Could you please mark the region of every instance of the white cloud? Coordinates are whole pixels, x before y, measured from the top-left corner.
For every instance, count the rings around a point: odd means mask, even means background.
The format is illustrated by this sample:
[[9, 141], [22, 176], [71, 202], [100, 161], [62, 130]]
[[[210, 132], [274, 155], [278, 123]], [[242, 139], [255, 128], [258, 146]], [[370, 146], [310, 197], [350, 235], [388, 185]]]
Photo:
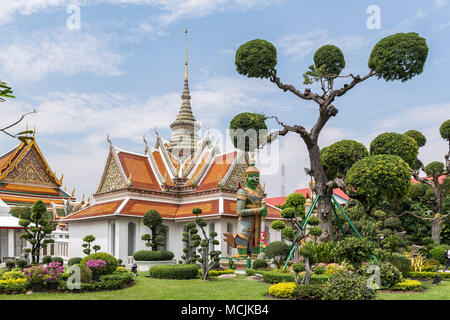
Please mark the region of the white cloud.
[[293, 60], [300, 60], [316, 51], [317, 49], [326, 44], [332, 44], [338, 46], [345, 53], [353, 53], [357, 52], [367, 44], [368, 40], [360, 36], [349, 36], [331, 37], [326, 30], [319, 29], [308, 33], [303, 34], [297, 33], [287, 35], [278, 40], [279, 47], [281, 48], [281, 53], [292, 57]]
[[47, 33], [41, 32], [37, 32], [30, 38], [23, 40], [17, 40], [0, 48], [0, 69], [4, 75], [8, 75], [8, 80], [20, 81], [27, 80], [35, 81], [40, 80], [50, 73], [61, 73], [67, 75], [71, 75], [81, 73], [92, 73], [98, 75], [105, 75], [112, 76], [120, 74], [119, 66], [124, 60], [123, 56], [115, 52], [109, 47], [104, 39], [100, 40], [88, 33], [80, 32], [73, 32], [61, 29], [56, 32]]
[[448, 4], [448, 0], [433, 0], [433, 5], [439, 8], [443, 8], [444, 7]]

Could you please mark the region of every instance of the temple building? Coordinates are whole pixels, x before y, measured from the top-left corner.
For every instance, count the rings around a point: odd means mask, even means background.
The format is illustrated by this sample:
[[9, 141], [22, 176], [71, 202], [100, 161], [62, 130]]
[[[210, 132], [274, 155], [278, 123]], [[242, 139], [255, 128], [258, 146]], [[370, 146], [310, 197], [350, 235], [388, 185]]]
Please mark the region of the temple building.
[[[140, 237], [150, 231], [142, 222], [143, 215], [151, 209], [157, 210], [163, 218], [163, 223], [168, 229], [165, 246], [161, 249], [172, 251], [175, 255], [175, 259], [180, 260], [183, 253], [182, 234], [185, 230], [186, 223], [192, 221], [195, 217], [192, 213], [193, 208], [202, 208], [202, 217], [208, 222], [207, 231], [217, 231], [219, 243], [214, 249], [222, 251], [222, 256], [235, 256], [238, 250], [228, 247], [223, 240], [223, 232], [237, 232], [236, 195], [240, 181], [243, 184], [243, 174], [248, 165], [245, 153], [236, 149], [223, 154], [219, 149], [218, 142], [206, 135], [201, 139], [197, 133], [200, 127], [192, 112], [186, 58], [184, 85], [180, 110], [175, 120], [170, 126], [172, 133], [170, 140], [166, 140], [155, 131], [155, 145], [151, 149], [144, 137], [145, 147], [144, 153], [140, 154], [123, 150], [114, 145], [109, 139], [109, 151], [99, 186], [93, 196], [95, 203], [63, 218], [62, 221], [69, 225], [70, 238], [69, 253], [71, 257], [83, 257], [82, 249], [83, 237], [90, 234], [96, 237], [95, 244], [100, 245], [101, 251], [110, 253], [120, 259], [126, 264], [131, 264], [134, 252], [148, 248]], [[269, 232], [271, 220], [280, 218], [279, 209], [269, 204], [265, 230]]]
[[58, 222], [58, 228], [49, 236], [55, 238], [56, 243], [50, 245], [43, 251], [43, 255], [68, 256], [68, 235], [66, 224], [58, 221], [68, 212], [67, 207], [75, 205], [75, 198], [61, 188], [63, 176], [59, 180], [47, 163], [34, 138], [34, 133], [33, 138], [26, 143], [22, 142], [16, 147], [0, 156], [0, 263], [9, 258], [16, 258], [22, 255], [26, 242], [20, 236], [24, 229], [18, 225], [18, 219], [9, 214], [10, 209], [17, 206], [31, 206], [36, 200], [42, 200]]

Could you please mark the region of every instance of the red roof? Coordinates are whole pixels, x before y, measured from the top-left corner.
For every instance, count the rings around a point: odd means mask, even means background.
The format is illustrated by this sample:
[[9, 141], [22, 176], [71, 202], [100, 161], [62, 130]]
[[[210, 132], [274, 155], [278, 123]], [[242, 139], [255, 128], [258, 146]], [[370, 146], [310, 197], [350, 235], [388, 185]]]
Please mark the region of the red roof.
[[[440, 177], [439, 175], [438, 181], [440, 185], [446, 177], [446, 175], [442, 175]], [[414, 183], [421, 183], [413, 178], [411, 178], [411, 182]], [[423, 179], [430, 180], [433, 178], [431, 177], [422, 177]]]
[[[265, 202], [273, 206], [279, 206], [284, 204], [286, 199], [286, 197], [273, 197], [271, 198], [267, 198], [266, 197]], [[344, 199], [345, 200], [350, 200], [349, 196], [345, 194], [345, 192], [338, 188], [333, 189], [333, 191], [334, 195]], [[303, 189], [299, 189], [295, 190], [295, 193], [299, 193], [304, 195], [307, 199], [312, 197], [311, 196], [311, 192], [309, 188], [301, 188]]]

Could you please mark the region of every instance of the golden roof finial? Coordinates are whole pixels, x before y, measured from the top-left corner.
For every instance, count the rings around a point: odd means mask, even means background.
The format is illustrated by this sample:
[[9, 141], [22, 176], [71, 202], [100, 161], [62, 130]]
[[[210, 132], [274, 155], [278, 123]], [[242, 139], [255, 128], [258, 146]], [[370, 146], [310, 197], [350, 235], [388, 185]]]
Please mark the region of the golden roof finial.
[[36, 129], [36, 124], [34, 123], [33, 135], [33, 139], [35, 137]]
[[189, 79], [188, 78], [188, 57], [187, 55], [188, 51], [187, 47], [188, 43], [188, 39], [187, 37], [188, 31], [187, 26], [185, 30], [186, 47], [186, 52], [185, 69], [185, 80]]

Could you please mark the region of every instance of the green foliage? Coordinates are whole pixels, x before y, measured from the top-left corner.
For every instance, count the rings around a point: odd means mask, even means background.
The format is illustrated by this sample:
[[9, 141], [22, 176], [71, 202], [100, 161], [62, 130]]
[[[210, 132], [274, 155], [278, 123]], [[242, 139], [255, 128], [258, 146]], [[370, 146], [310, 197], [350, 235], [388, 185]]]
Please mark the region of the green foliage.
[[119, 264], [118, 263], [117, 259], [113, 256], [107, 253], [99, 252], [100, 253], [95, 253], [85, 257], [81, 260], [80, 265], [85, 265], [88, 260], [101, 260], [105, 261], [106, 265], [106, 269], [103, 272], [103, 274], [112, 274], [117, 268]]
[[325, 273], [325, 269], [326, 270], [324, 266], [322, 266], [318, 265], [320, 266], [315, 266], [313, 269], [313, 273], [317, 275], [321, 275]]
[[419, 147], [423, 147], [426, 143], [426, 139], [425, 137], [420, 131], [416, 130], [409, 130], [404, 133], [404, 134], [412, 138], [417, 142], [418, 146]]
[[324, 300], [372, 300], [376, 298], [376, 291], [368, 287], [366, 278], [355, 273], [347, 271], [340, 271], [330, 276], [329, 280], [327, 282], [326, 288], [323, 297]]
[[159, 265], [151, 267], [149, 271], [151, 278], [168, 279], [194, 279], [198, 277], [199, 271], [198, 266], [191, 264], [184, 264], [180, 265]]
[[11, 261], [9, 260], [5, 262], [5, 265], [8, 270], [13, 270], [11, 269], [15, 268], [15, 261]]
[[235, 63], [237, 72], [251, 78], [269, 78], [274, 74], [277, 63], [277, 52], [275, 46], [271, 43], [267, 41], [259, 39], [255, 39], [247, 42], [239, 47], [237, 51], [236, 50]]
[[195, 208], [193, 208], [192, 212], [194, 215], [198, 215], [202, 213], [202, 209], [197, 207]]
[[31, 249], [32, 263], [39, 263], [41, 249], [47, 247], [47, 244], [54, 243], [54, 239], [46, 239], [45, 236], [51, 234], [56, 228], [56, 222], [53, 221], [52, 216], [48, 213], [46, 205], [40, 200], [36, 200], [31, 207], [31, 211], [29, 219], [23, 218], [19, 220], [19, 224], [24, 228], [25, 233], [21, 234], [20, 238], [21, 237], [30, 243], [32, 247]]
[[252, 268], [256, 270], [259, 269], [263, 269], [267, 268], [267, 262], [263, 259], [256, 259], [253, 263]]
[[29, 283], [26, 279], [22, 278], [17, 278], [19, 279], [10, 279], [0, 280], [0, 293], [24, 293], [29, 285]]
[[271, 286], [270, 286], [268, 291], [269, 295], [280, 298], [291, 298], [293, 297], [293, 293], [296, 285], [294, 282], [280, 282], [282, 283], [277, 283]]
[[28, 265], [28, 262], [26, 260], [22, 259], [18, 259], [17, 261], [16, 259], [16, 266], [22, 270]]
[[83, 258], [79, 257], [75, 257], [68, 260], [68, 266], [73, 266], [71, 265], [79, 264]]
[[316, 216], [312, 216], [312, 214], [306, 223], [312, 226], [318, 226], [320, 224], [320, 220]]
[[397, 251], [405, 245], [404, 241], [402, 238], [395, 234], [390, 234], [381, 241], [381, 245], [383, 249], [389, 251], [393, 252]]
[[409, 136], [405, 134], [400, 134], [392, 132], [390, 133], [384, 133], [379, 135], [371, 142], [370, 147], [370, 155], [395, 155], [401, 157], [411, 167], [413, 167], [416, 161], [418, 153], [418, 143], [414, 139]]
[[345, 180], [347, 187], [347, 191], [350, 197], [362, 199], [372, 206], [376, 206], [383, 201], [389, 201], [393, 202], [400, 201], [408, 193], [410, 185], [410, 169], [407, 163], [397, 156], [393, 155], [377, 155], [367, 157], [355, 163], [347, 173]]
[[442, 279], [450, 279], [450, 273], [436, 272], [412, 272], [412, 271], [408, 274], [410, 278], [419, 279], [431, 279], [435, 277], [437, 275], [441, 276]]
[[150, 229], [151, 233], [142, 235], [141, 239], [145, 241], [145, 245], [152, 248], [152, 251], [157, 251], [159, 246], [163, 245], [165, 241], [165, 234], [167, 230], [166, 226], [162, 225], [163, 221], [161, 216], [159, 212], [153, 209], [151, 209], [145, 213], [142, 221], [144, 225]]
[[304, 272], [306, 269], [305, 264], [303, 263], [294, 263], [292, 266], [292, 270], [296, 273]]
[[439, 132], [440, 130], [441, 137], [445, 140], [450, 141], [450, 119], [445, 121], [444, 121], [440, 127]]
[[334, 258], [337, 262], [345, 262], [351, 265], [356, 269], [360, 268], [363, 262], [370, 261], [373, 255], [375, 247], [373, 243], [365, 238], [360, 239], [356, 237], [348, 237], [343, 240], [336, 243], [336, 247], [332, 251]]
[[31, 216], [31, 206], [29, 205], [27, 206], [16, 206], [11, 208], [10, 213], [13, 216], [17, 218], [22, 219], [30, 220]]
[[380, 262], [382, 263], [378, 263], [378, 265], [380, 269], [381, 287], [384, 288], [390, 288], [394, 286], [399, 282], [400, 282], [402, 278], [402, 274], [392, 263], [386, 262]]
[[315, 53], [313, 57], [316, 69], [325, 66], [324, 73], [325, 71], [326, 78], [333, 78], [337, 77], [345, 66], [345, 61], [344, 56], [341, 50], [337, 47], [333, 45], [324, 45], [318, 49]]
[[294, 229], [290, 227], [285, 227], [287, 228], [282, 229], [282, 234], [284, 238], [290, 241], [293, 241], [296, 235], [296, 233]]
[[405, 279], [392, 287], [391, 286], [390, 290], [405, 291], [421, 291], [423, 288], [422, 284], [420, 281], [409, 279]]
[[280, 212], [280, 216], [285, 219], [295, 219], [296, 217], [296, 212], [295, 208], [292, 207], [288, 207], [281, 210], [283, 211]]
[[326, 287], [326, 285], [322, 284], [310, 284], [308, 285], [297, 285], [294, 290], [293, 295], [293, 297], [297, 300], [322, 300], [325, 293]]
[[342, 140], [331, 145], [321, 150], [321, 161], [326, 173], [327, 177], [331, 180], [335, 178], [344, 178], [347, 172], [353, 164], [369, 155], [367, 150], [365, 146], [357, 141], [351, 140]]
[[411, 183], [410, 188], [408, 195], [412, 200], [418, 201], [422, 201], [425, 197], [427, 190], [432, 189], [430, 185], [423, 183]]
[[321, 228], [317, 226], [314, 226], [309, 229], [309, 234], [315, 237], [319, 237], [322, 233], [322, 229]]
[[278, 230], [280, 230], [284, 229], [286, 226], [284, 222], [280, 220], [276, 220], [272, 222], [271, 227], [272, 229], [280, 231]]
[[45, 264], [50, 264], [48, 263], [52, 262], [52, 257], [48, 255], [46, 257], [45, 255], [42, 259], [42, 263]]
[[264, 254], [265, 252], [266, 257], [271, 258], [280, 258], [282, 261], [286, 258], [289, 253], [289, 246], [285, 243], [280, 241], [276, 241], [268, 244], [266, 248]]
[[227, 274], [234, 274], [235, 272], [235, 270], [233, 269], [227, 269], [223, 270], [210, 270], [209, 272], [209, 276], [213, 276], [213, 277], [222, 275]]
[[316, 245], [316, 254], [317, 262], [320, 263], [328, 263], [335, 262], [332, 252], [336, 245], [333, 241], [329, 241], [327, 242], [323, 242], [319, 244]]
[[261, 114], [245, 112], [237, 115], [231, 120], [230, 125], [230, 136], [232, 140], [235, 147], [242, 150], [247, 151], [253, 151], [261, 146], [261, 145], [267, 138], [267, 126], [265, 122], [265, 116]]
[[174, 256], [173, 252], [167, 251], [159, 251], [139, 250], [141, 251], [136, 251], [133, 255], [134, 260], [139, 261], [157, 261], [172, 260]]
[[402, 231], [403, 227], [402, 228], [402, 223], [399, 217], [390, 217], [385, 220], [384, 221], [384, 228], [386, 228], [390, 229], [394, 231]]
[[442, 244], [444, 245], [439, 245], [434, 247], [434, 248], [429, 251], [431, 257], [436, 260], [442, 265], [445, 265], [447, 258], [446, 259], [445, 254], [449, 249], [450, 251], [450, 245], [448, 245]]
[[52, 262], [59, 262], [61, 265], [62, 266], [64, 265], [64, 261], [63, 258], [59, 257], [53, 257], [52, 260]]
[[[411, 267], [411, 260], [406, 256], [395, 252], [388, 256], [388, 261], [398, 269], [401, 273], [403, 277], [407, 277], [410, 269]], [[376, 257], [377, 256], [378, 259], [378, 257], [375, 252]]]
[[304, 204], [305, 206], [306, 199], [304, 195], [300, 193], [292, 193], [286, 197], [285, 204], [284, 202], [283, 208], [294, 208], [297, 216], [301, 217], [304, 215], [305, 209]]
[[409, 80], [415, 76], [422, 73], [423, 69], [428, 53], [428, 47], [425, 39], [421, 37], [416, 33], [411, 32], [409, 33], [398, 33], [381, 39], [374, 47], [369, 58], [368, 66], [375, 71], [378, 78], [382, 78], [387, 81], [400, 80], [403, 82]]
[[441, 162], [439, 161], [435, 161], [430, 163], [423, 169], [428, 176], [437, 177], [443, 174], [444, 172], [444, 164]]
[[[287, 273], [276, 271], [270, 271], [258, 270], [257, 274], [258, 273], [262, 275], [265, 282], [271, 283], [290, 282], [295, 282], [295, 274], [291, 273]], [[326, 283], [330, 276], [326, 275], [313, 275], [315, 274], [311, 275], [311, 283], [309, 284], [321, 284]], [[300, 280], [302, 279], [304, 275], [303, 274], [299, 274]]]

